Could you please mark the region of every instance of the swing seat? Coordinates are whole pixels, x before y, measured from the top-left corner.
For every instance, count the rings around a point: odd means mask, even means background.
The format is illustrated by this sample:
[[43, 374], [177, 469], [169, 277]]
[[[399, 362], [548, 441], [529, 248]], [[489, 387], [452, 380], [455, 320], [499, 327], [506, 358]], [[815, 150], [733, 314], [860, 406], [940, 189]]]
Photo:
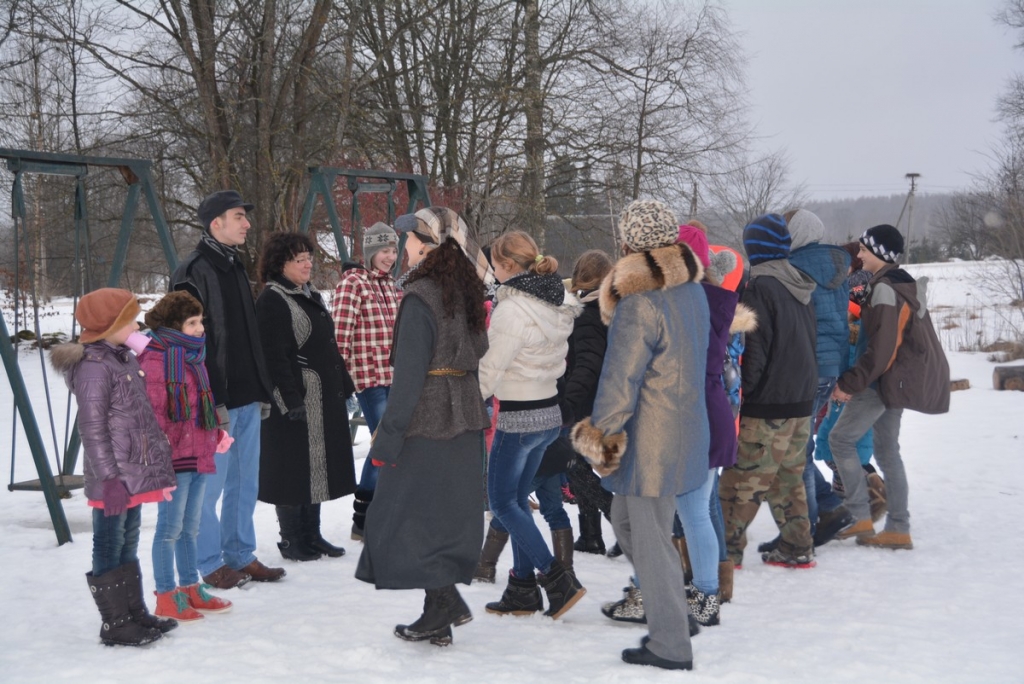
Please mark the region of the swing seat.
[[[70, 490], [80, 489], [84, 488], [84, 475], [53, 476], [54, 486], [61, 498], [70, 498]], [[41, 478], [17, 483], [11, 483], [7, 486], [9, 491], [43, 491]]]

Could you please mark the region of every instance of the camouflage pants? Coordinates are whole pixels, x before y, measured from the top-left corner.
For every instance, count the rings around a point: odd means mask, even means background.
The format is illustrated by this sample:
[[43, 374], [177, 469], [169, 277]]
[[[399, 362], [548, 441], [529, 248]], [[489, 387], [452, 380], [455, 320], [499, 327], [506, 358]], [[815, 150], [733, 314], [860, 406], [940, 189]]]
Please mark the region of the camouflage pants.
[[739, 430], [738, 457], [736, 465], [723, 471], [719, 488], [725, 526], [727, 555], [737, 566], [741, 563], [746, 542], [746, 529], [753, 520], [763, 500], [767, 499], [781, 535], [779, 548], [785, 553], [796, 555], [810, 553], [813, 549], [807, 510], [806, 494], [802, 478], [806, 460], [805, 453], [810, 431], [810, 417], [786, 419], [765, 419], [742, 417]]

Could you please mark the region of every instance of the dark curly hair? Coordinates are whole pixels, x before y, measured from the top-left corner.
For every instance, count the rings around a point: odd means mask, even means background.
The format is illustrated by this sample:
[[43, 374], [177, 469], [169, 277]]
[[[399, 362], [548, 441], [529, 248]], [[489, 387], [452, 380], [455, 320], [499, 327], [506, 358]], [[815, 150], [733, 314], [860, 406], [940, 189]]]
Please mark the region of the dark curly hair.
[[455, 318], [457, 305], [462, 305], [469, 329], [473, 332], [482, 332], [486, 330], [485, 287], [478, 275], [475, 267], [465, 255], [454, 238], [448, 237], [442, 245], [430, 251], [419, 266], [409, 276], [406, 282], [411, 283], [421, 279], [428, 278], [436, 282], [441, 288], [444, 311], [447, 316]]
[[258, 276], [262, 284], [267, 283], [271, 278], [282, 275], [285, 263], [303, 253], [308, 253], [312, 256], [315, 251], [315, 247], [311, 239], [303, 233], [289, 232], [276, 232], [271, 235], [264, 245], [258, 268]]

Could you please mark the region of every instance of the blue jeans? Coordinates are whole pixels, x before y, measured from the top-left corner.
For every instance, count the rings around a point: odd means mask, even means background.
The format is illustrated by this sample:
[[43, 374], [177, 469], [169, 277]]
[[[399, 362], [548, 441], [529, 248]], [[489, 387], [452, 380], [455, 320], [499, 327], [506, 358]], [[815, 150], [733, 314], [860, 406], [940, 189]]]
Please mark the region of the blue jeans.
[[[371, 435], [374, 433], [385, 411], [390, 390], [390, 386], [374, 386], [357, 393], [356, 396], [368, 429]], [[359, 481], [358, 489], [371, 492], [375, 490], [379, 474], [379, 467], [373, 465], [371, 460], [368, 456], [364, 461]]]
[[719, 472], [717, 468], [713, 468], [713, 483], [711, 491], [709, 495], [709, 512], [712, 524], [714, 528], [719, 545], [719, 562], [725, 562], [728, 558], [726, 548], [724, 519], [719, 492]]
[[718, 592], [718, 565], [720, 554], [720, 547], [718, 537], [712, 524], [709, 501], [717, 479], [717, 469], [709, 469], [705, 481], [698, 489], [675, 497], [676, 509], [685, 534], [690, 562], [693, 575], [693, 586], [705, 594], [714, 594]]
[[814, 462], [815, 436], [816, 432], [813, 428], [813, 423], [820, 409], [827, 404], [838, 379], [836, 376], [819, 377], [811, 415], [812, 425], [811, 435], [808, 441], [806, 452], [806, 461], [803, 477], [806, 494], [811, 533], [813, 535], [816, 529], [816, 523], [820, 512], [830, 512], [842, 505], [842, 500], [832, 491], [831, 486], [825, 479]]
[[[571, 524], [563, 504], [561, 487], [562, 477], [559, 473], [548, 477], [535, 476], [531, 484], [532, 491], [536, 492], [540, 511], [551, 531], [571, 528]], [[493, 529], [503, 532], [508, 531], [497, 517], [493, 517], [490, 524]]]
[[97, 578], [123, 565], [137, 560], [137, 552], [140, 535], [142, 505], [138, 505], [117, 516], [105, 516], [102, 509], [94, 508], [92, 513], [93, 523], [93, 576]]
[[501, 430], [496, 430], [490, 454], [487, 478], [488, 497], [493, 514], [510, 534], [513, 551], [513, 573], [520, 578], [530, 577], [535, 568], [542, 573], [548, 572], [554, 559], [534, 521], [528, 500], [539, 465], [548, 446], [557, 438], [560, 429], [556, 427], [547, 430], [530, 433], [507, 433]]
[[[205, 576], [225, 565], [239, 571], [255, 559], [256, 539], [253, 519], [259, 487], [261, 405], [257, 402], [234, 409], [229, 409], [231, 424], [230, 434], [235, 440], [227, 452], [215, 455], [216, 473], [207, 475], [197, 542], [199, 572]], [[218, 519], [217, 503], [224, 494]]]
[[[158, 505], [158, 516], [154, 536], [152, 552], [156, 588], [159, 593], [171, 592], [176, 586], [188, 586], [199, 583], [197, 543], [197, 538], [207, 476], [196, 472], [180, 472], [176, 474], [177, 486], [173, 493], [171, 501], [161, 501]], [[175, 563], [178, 571], [179, 583], [175, 584]]]

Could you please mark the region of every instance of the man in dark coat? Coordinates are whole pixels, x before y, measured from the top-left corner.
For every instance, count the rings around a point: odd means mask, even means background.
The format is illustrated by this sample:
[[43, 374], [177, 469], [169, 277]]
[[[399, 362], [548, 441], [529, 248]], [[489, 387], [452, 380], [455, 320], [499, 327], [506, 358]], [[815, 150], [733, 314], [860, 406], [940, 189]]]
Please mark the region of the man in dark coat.
[[[223, 590], [249, 581], [274, 581], [284, 576], [284, 569], [266, 567], [255, 556], [256, 541], [253, 517], [258, 493], [260, 450], [260, 421], [271, 397], [271, 383], [264, 363], [250, 281], [237, 255], [237, 247], [243, 244], [250, 226], [247, 215], [255, 206], [244, 202], [238, 192], [226, 189], [207, 196], [198, 207], [198, 217], [204, 228], [198, 246], [172, 273], [171, 290], [186, 290], [203, 304], [207, 344], [206, 364], [210, 378], [219, 426], [235, 440], [228, 452], [216, 455], [216, 474], [208, 476], [198, 537], [198, 568], [205, 582]], [[218, 520], [217, 502], [224, 495]]]
[[[846, 537], [857, 536], [857, 544], [895, 549], [912, 549], [909, 520], [907, 479], [898, 444], [902, 411], [907, 408], [931, 414], [945, 413], [949, 406], [949, 368], [927, 310], [925, 279], [918, 281], [896, 265], [904, 249], [903, 238], [895, 227], [879, 224], [861, 235], [859, 256], [866, 270], [874, 274], [862, 313], [862, 327], [858, 341], [858, 359], [855, 366], [842, 374], [833, 393], [833, 399], [847, 404], [828, 439], [846, 490], [846, 506], [858, 522], [837, 536]], [[871, 428], [874, 435], [874, 455], [885, 477], [888, 514], [883, 532], [875, 534], [870, 513], [867, 483], [856, 448], [857, 441]]]

